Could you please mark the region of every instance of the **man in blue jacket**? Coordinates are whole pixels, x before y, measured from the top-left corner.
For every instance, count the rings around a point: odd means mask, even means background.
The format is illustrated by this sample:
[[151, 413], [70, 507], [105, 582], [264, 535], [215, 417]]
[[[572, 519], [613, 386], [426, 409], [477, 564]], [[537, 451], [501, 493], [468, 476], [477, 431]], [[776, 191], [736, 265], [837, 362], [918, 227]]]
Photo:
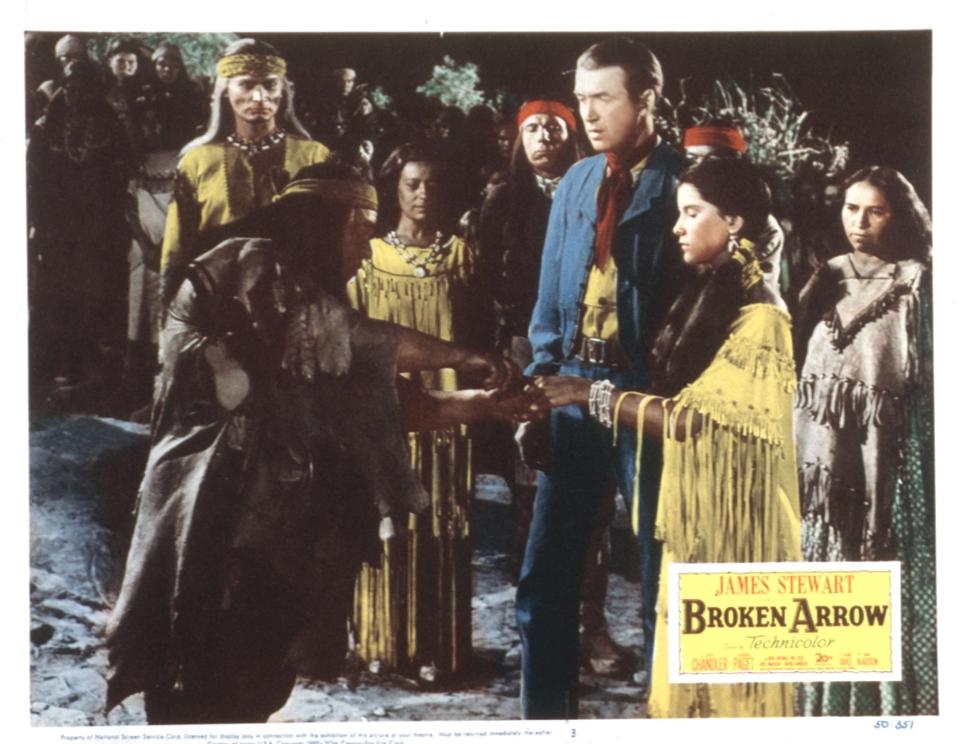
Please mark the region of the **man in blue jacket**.
[[[535, 362], [527, 369], [530, 374], [573, 374], [631, 389], [648, 388], [651, 383], [648, 358], [660, 321], [681, 287], [684, 275], [682, 260], [671, 233], [676, 216], [676, 178], [683, 166], [683, 157], [659, 139], [654, 130], [654, 111], [664, 83], [659, 61], [645, 46], [625, 39], [612, 39], [589, 47], [578, 59], [574, 89], [584, 129], [598, 154], [572, 166], [559, 185], [551, 210], [542, 259], [538, 298], [529, 327]], [[636, 433], [622, 430], [615, 445], [610, 430], [580, 408], [570, 406], [552, 411], [550, 421], [550, 463], [539, 479], [534, 513], [517, 591], [517, 619], [523, 645], [522, 696], [524, 717], [569, 719], [577, 717], [579, 588], [590, 530], [605, 497], [616, 486], [628, 499], [641, 554], [643, 622], [648, 671], [652, 647], [660, 551], [653, 537], [661, 451], [653, 441], [644, 446], [639, 498], [634, 497]]]

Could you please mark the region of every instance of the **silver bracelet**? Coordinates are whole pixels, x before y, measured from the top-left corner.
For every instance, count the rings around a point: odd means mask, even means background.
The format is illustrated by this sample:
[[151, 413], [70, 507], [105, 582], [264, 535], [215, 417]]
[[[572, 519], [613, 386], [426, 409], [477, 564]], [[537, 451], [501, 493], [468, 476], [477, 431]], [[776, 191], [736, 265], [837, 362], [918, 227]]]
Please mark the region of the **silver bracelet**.
[[588, 398], [588, 413], [602, 425], [608, 428], [612, 427], [613, 422], [610, 410], [610, 405], [614, 384], [609, 380], [598, 380], [593, 382], [590, 388]]
[[588, 411], [590, 416], [596, 418], [597, 414], [597, 407], [596, 407], [599, 390], [595, 381], [589, 389], [588, 398]]

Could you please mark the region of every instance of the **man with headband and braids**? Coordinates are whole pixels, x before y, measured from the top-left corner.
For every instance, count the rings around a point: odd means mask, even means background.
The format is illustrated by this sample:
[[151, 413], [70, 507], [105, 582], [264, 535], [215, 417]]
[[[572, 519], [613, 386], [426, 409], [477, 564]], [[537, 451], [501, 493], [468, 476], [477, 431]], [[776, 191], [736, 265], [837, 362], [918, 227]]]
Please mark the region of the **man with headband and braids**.
[[167, 219], [161, 258], [161, 289], [164, 305], [168, 304], [182, 279], [185, 268], [197, 254], [198, 237], [205, 231], [235, 220], [270, 202], [291, 176], [307, 165], [324, 161], [330, 153], [325, 146], [312, 140], [295, 115], [292, 86], [286, 74], [286, 62], [272, 45], [251, 39], [240, 39], [229, 46], [218, 62], [208, 131], [184, 147], [178, 169], [175, 197]]
[[[302, 169], [271, 204], [208, 237], [223, 240], [192, 261], [169, 308], [161, 338], [162, 363], [152, 425], [152, 446], [138, 500], [136, 520], [121, 590], [107, 629], [110, 666], [107, 709], [142, 690], [150, 723], [262, 722], [285, 703], [298, 674], [327, 677], [341, 671], [347, 647], [347, 626], [357, 569], [408, 515], [429, 503], [405, 450], [406, 428], [429, 428], [491, 416], [529, 415], [534, 407], [530, 396], [502, 394], [517, 383], [519, 370], [494, 354], [479, 354], [393, 324], [366, 319], [348, 307], [344, 278], [355, 273], [374, 227], [377, 193], [345, 166], [330, 161]], [[398, 386], [397, 373], [449, 367], [488, 388], [434, 396]]]

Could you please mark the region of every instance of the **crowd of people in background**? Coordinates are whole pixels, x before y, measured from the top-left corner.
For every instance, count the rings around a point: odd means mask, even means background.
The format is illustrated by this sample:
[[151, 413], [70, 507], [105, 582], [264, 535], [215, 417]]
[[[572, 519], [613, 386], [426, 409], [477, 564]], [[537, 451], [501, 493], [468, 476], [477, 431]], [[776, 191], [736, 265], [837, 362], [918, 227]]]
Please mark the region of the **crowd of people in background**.
[[[69, 33], [56, 41], [53, 54], [60, 72], [28, 93], [28, 179], [31, 239], [30, 283], [32, 303], [49, 309], [39, 315], [51, 322], [33, 324], [31, 369], [35, 402], [53, 401], [58, 407], [144, 416], [160, 319], [161, 248], [179, 160], [186, 145], [206, 132], [212, 143], [211, 114], [223, 128], [217, 108], [222, 92], [215, 89], [216, 75], [191, 78], [181, 49], [166, 41], [148, 49], [139, 39], [119, 37], [107, 43], [102, 60], [92, 59], [86, 38]], [[447, 170], [442, 226], [474, 246], [484, 243], [477, 281], [485, 287], [488, 312], [476, 319], [482, 332], [474, 341], [505, 350], [512, 337], [523, 344], [539, 266], [539, 250], [507, 250], [504, 241], [539, 242], [538, 229], [519, 222], [544, 220], [549, 200], [531, 208], [539, 217], [529, 219], [513, 198], [525, 203], [533, 192], [524, 173], [542, 168], [556, 182], [564, 169], [590, 149], [566, 102], [553, 101], [567, 147], [560, 165], [542, 165], [558, 135], [547, 135], [539, 153], [534, 151], [542, 134], [520, 131], [522, 104], [541, 96], [519, 96], [520, 104], [501, 111], [485, 103], [466, 110], [419, 95], [376, 107], [370, 82], [360, 81], [352, 68], [336, 68], [308, 81], [286, 81], [286, 133], [314, 141], [374, 179], [397, 145], [428, 140]], [[693, 161], [701, 150], [741, 153], [747, 146], [737, 133], [737, 143], [712, 135], [683, 144]], [[773, 283], [796, 256], [782, 257], [783, 234], [773, 220], [779, 247], [768, 263]], [[72, 281], [93, 250], [104, 253], [95, 263], [103, 269], [85, 283]], [[804, 265], [794, 270], [788, 302], [795, 306], [797, 282], [816, 267]], [[238, 216], [229, 210], [214, 219], [218, 224]], [[87, 241], [74, 249], [68, 241]]]
[[[510, 487], [517, 531], [518, 624], [523, 645], [524, 715], [576, 718], [578, 671], [628, 676], [641, 668], [653, 715], [771, 715], [936, 712], [935, 629], [929, 614], [933, 583], [929, 318], [930, 217], [909, 182], [891, 168], [862, 169], [840, 184], [844, 233], [827, 256], [801, 256], [735, 121], [702, 121], [671, 143], [655, 129], [664, 80], [657, 57], [643, 46], [622, 39], [594, 45], [577, 61], [575, 104], [531, 91], [513, 110], [404, 101], [384, 111], [352, 68], [332, 69], [301, 98], [279, 51], [263, 41], [242, 38], [225, 48], [211, 79], [193, 81], [177, 45], [117, 38], [96, 62], [82, 37], [68, 34], [55, 43], [58, 74], [34, 90], [27, 151], [31, 396], [36, 409], [93, 412], [152, 421], [155, 445], [146, 483], [165, 499], [159, 433], [180, 438], [195, 412], [179, 412], [183, 358], [197, 364], [187, 332], [218, 340], [204, 351], [216, 384], [207, 397], [263, 427], [262, 442], [231, 418], [206, 422], [230, 440], [227, 455], [203, 449], [203, 469], [244, 452], [277, 478], [263, 492], [309, 477], [269, 406], [334, 405], [330, 397], [265, 398], [251, 410], [244, 364], [262, 371], [274, 352], [311, 382], [317, 370], [339, 369], [335, 352], [291, 353], [290, 329], [273, 324], [319, 286], [337, 301], [304, 300], [302, 325], [331, 346], [381, 322], [441, 340], [433, 358], [407, 364], [399, 398], [412, 380], [420, 416], [433, 422], [382, 451], [408, 459], [418, 487], [396, 499], [419, 503], [420, 513], [383, 510], [375, 549], [350, 548], [348, 584], [324, 577], [348, 613], [356, 653], [373, 670], [407, 671], [429, 684], [449, 680], [469, 666], [471, 647], [471, 493], [477, 472], [499, 473]], [[666, 682], [661, 575], [671, 561], [780, 561], [805, 560], [904, 560], [906, 676], [902, 685], [807, 685], [795, 692], [787, 685], [705, 691]], [[111, 703], [144, 688], [154, 721], [237, 720], [246, 704], [255, 721], [279, 707], [300, 667], [280, 661], [264, 700], [181, 701], [164, 676], [143, 678], [138, 604], [150, 589], [149, 565], [130, 564], [112, 639], [118, 653]], [[609, 636], [604, 615], [611, 520], [619, 493], [631, 512], [643, 592], [644, 659], [634, 659]], [[680, 477], [695, 456], [693, 438], [770, 471], [768, 481], [720, 484]], [[764, 523], [693, 524], [680, 519], [676, 504], [686, 499], [707, 511], [722, 500], [763, 504]], [[464, 390], [478, 368], [488, 377], [537, 376], [516, 403], [502, 378], [497, 395]], [[237, 313], [247, 317], [263, 360], [232, 353]], [[274, 579], [242, 561], [219, 578], [254, 582], [242, 604]], [[339, 236], [325, 263], [296, 252], [321, 233]], [[344, 331], [325, 326], [343, 304], [374, 324]], [[210, 684], [208, 665], [226, 664], [231, 646], [189, 668], [198, 690]], [[250, 642], [250, 617], [224, 612], [233, 643]], [[740, 400], [765, 404], [767, 418], [741, 422]], [[373, 346], [403, 350], [421, 336], [391, 337]], [[142, 516], [136, 537], [146, 547], [159, 537]], [[269, 627], [283, 652], [295, 631]], [[222, 489], [251, 474], [238, 461]], [[354, 210], [311, 212], [312, 199]], [[751, 531], [765, 531], [764, 550], [751, 553]], [[730, 433], [741, 424], [756, 434], [747, 444]], [[287, 247], [281, 260], [254, 238]], [[665, 438], [663, 420], [679, 421], [686, 423]], [[303, 613], [292, 592], [276, 599]], [[273, 350], [270, 327], [289, 345]], [[383, 433], [401, 425], [372, 417]], [[479, 349], [475, 359], [450, 349]]]

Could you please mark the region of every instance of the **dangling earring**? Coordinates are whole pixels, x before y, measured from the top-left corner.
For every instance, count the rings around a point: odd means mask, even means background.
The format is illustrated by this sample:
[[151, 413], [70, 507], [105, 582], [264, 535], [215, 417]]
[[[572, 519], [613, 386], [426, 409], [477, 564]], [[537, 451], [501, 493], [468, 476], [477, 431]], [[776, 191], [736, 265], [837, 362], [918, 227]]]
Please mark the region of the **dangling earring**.
[[726, 250], [732, 256], [736, 255], [737, 251], [739, 247], [739, 242], [733, 233], [730, 233], [728, 239]]

